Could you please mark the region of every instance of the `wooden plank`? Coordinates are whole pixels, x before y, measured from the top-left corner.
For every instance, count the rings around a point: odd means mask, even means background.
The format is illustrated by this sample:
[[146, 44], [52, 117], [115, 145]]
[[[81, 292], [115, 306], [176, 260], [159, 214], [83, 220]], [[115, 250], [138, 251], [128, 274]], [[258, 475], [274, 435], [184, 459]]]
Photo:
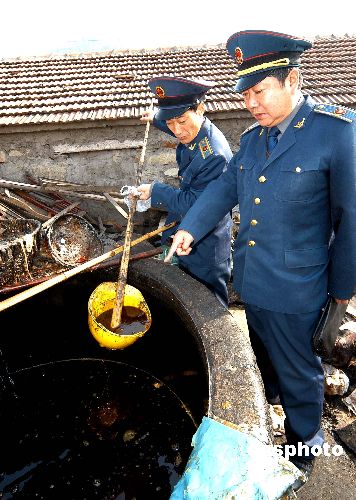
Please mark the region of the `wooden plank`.
[[77, 202], [70, 205], [52, 217], [42, 224], [42, 228], [46, 229], [50, 226], [60, 217], [66, 214], [75, 208], [81, 203]]
[[57, 180], [48, 179], [44, 178], [40, 178], [40, 185], [46, 188], [55, 186], [61, 189], [64, 189], [70, 191], [90, 193], [96, 193], [101, 194], [107, 192], [117, 197], [122, 197], [116, 189], [112, 186], [105, 186], [91, 185], [79, 183], [69, 182]]
[[49, 215], [44, 213], [41, 209], [35, 208], [25, 201], [16, 196], [10, 191], [6, 188], [7, 195], [0, 195], [0, 200], [8, 205], [16, 207], [20, 209], [21, 211], [26, 213], [29, 218], [33, 218], [37, 219], [41, 221], [45, 221], [49, 219]]
[[90, 143], [82, 145], [78, 144], [60, 144], [53, 147], [54, 153], [55, 155], [68, 154], [97, 151], [113, 150], [130, 149], [138, 149], [143, 147], [143, 141], [130, 141], [126, 140], [123, 142], [116, 140], [105, 140], [94, 143]]
[[104, 193], [104, 195], [109, 202], [114, 206], [125, 219], [129, 219], [127, 218], [129, 217], [126, 211], [120, 207], [113, 197], [111, 197], [109, 193]]
[[[8, 181], [0, 178], [0, 187], [12, 189], [17, 189], [29, 191], [53, 192], [57, 194], [59, 193], [69, 195], [67, 196], [89, 199], [95, 201], [106, 201], [105, 196], [97, 194], [84, 193], [80, 193], [63, 189], [58, 188], [58, 186], [40, 186], [33, 184], [27, 184], [14, 181]], [[123, 200], [115, 199], [119, 203], [124, 204]]]

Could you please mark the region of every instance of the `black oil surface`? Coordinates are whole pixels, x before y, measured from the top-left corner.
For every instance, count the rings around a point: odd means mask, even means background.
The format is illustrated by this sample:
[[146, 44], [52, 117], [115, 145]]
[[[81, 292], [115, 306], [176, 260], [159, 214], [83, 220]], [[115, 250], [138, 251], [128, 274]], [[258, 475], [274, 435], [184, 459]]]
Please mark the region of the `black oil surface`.
[[111, 273], [94, 272], [74, 278], [20, 303], [1, 313], [1, 327], [0, 346], [10, 374], [19, 369], [53, 361], [60, 361], [65, 359], [92, 358], [107, 359], [126, 363], [147, 371], [169, 385], [191, 410], [195, 420], [199, 423], [206, 410], [205, 406], [208, 395], [208, 386], [205, 367], [196, 342], [178, 315], [169, 311], [145, 291], [145, 299], [150, 310], [153, 322], [146, 334], [131, 346], [122, 350], [112, 350], [101, 347], [91, 334], [88, 325], [88, 303], [90, 295], [101, 282], [117, 280], [117, 269]]
[[[145, 290], [145, 298], [152, 316], [152, 325], [143, 337], [125, 350], [111, 350], [102, 348], [91, 335], [88, 326], [88, 300], [93, 290], [103, 281], [116, 281], [117, 269], [111, 275], [94, 272], [74, 278], [2, 312], [0, 346], [7, 368], [3, 378], [6, 383], [8, 374], [13, 380], [6, 393], [14, 391], [18, 397], [2, 404], [0, 412], [0, 470], [1, 476], [0, 498], [82, 500], [94, 498], [125, 500], [168, 500], [172, 486], [184, 469], [191, 450], [191, 440], [196, 427], [179, 404], [181, 399], [189, 409], [198, 425], [205, 413], [208, 394], [208, 386], [205, 368], [196, 341], [181, 320], [178, 314], [168, 310]], [[82, 358], [96, 358], [92, 365]], [[179, 396], [178, 400], [169, 389]]]
[[112, 308], [96, 317], [96, 321], [98, 322], [110, 331], [116, 334], [123, 335], [130, 335], [138, 333], [146, 330], [148, 322], [149, 322], [147, 317], [142, 310], [131, 306], [123, 306], [121, 316], [120, 325], [115, 329], [111, 328], [111, 323], [113, 312]]
[[10, 374], [6, 361], [0, 348], [0, 409], [4, 405], [11, 404], [13, 400], [17, 400], [17, 397], [14, 380]]
[[83, 359], [57, 362], [22, 370], [13, 374], [19, 398], [15, 406], [10, 405], [3, 409], [0, 419], [0, 432], [2, 447], [0, 473], [0, 496], [2, 500], [13, 499], [46, 499], [84, 500], [93, 498], [131, 500], [168, 499], [172, 489], [182, 473], [191, 450], [191, 437], [195, 431], [194, 423], [177, 396], [163, 383], [148, 373], [128, 365], [119, 362]]

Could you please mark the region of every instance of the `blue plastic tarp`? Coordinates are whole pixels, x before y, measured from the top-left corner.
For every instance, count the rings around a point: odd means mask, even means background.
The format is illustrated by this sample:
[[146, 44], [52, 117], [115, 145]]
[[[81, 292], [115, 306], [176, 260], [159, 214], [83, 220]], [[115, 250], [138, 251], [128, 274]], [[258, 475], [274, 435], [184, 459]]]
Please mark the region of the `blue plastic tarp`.
[[296, 480], [302, 477], [301, 473], [295, 466], [278, 454], [274, 447], [267, 445], [251, 435], [239, 431], [207, 417], [204, 417], [192, 440], [193, 449], [183, 475], [174, 488], [169, 500], [226, 500], [230, 499], [263, 500], [277, 500], [284, 495], [294, 497], [291, 487]]

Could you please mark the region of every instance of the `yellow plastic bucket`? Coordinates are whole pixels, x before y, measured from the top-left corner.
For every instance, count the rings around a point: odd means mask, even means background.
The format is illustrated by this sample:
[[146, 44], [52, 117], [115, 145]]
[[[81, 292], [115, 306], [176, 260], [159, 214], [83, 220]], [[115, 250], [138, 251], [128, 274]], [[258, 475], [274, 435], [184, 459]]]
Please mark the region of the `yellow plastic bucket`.
[[144, 335], [151, 325], [152, 319], [149, 309], [140, 291], [130, 285], [126, 285], [124, 297], [123, 308], [130, 307], [138, 309], [146, 316], [146, 320], [142, 324], [144, 330], [128, 335], [122, 335], [112, 332], [97, 320], [101, 314], [108, 311], [113, 308], [116, 296], [116, 288], [117, 284], [113, 282], [103, 282], [92, 293], [88, 302], [88, 322], [90, 331], [93, 336], [101, 346], [111, 349], [123, 349], [131, 345]]

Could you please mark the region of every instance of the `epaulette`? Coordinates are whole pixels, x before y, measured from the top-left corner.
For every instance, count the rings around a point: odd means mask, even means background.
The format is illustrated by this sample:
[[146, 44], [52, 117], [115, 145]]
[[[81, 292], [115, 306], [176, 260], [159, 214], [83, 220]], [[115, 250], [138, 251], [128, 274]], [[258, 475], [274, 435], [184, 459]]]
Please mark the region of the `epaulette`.
[[260, 125], [258, 124], [260, 123], [256, 122], [242, 132], [241, 137], [247, 133], [248, 133], [253, 130], [258, 126]]
[[314, 108], [315, 112], [341, 119], [350, 123], [352, 123], [355, 119], [356, 114], [355, 110], [341, 106], [332, 104], [317, 104]]
[[199, 143], [199, 148], [203, 159], [205, 159], [209, 156], [213, 154], [213, 150], [211, 146], [207, 136], [205, 136]]

